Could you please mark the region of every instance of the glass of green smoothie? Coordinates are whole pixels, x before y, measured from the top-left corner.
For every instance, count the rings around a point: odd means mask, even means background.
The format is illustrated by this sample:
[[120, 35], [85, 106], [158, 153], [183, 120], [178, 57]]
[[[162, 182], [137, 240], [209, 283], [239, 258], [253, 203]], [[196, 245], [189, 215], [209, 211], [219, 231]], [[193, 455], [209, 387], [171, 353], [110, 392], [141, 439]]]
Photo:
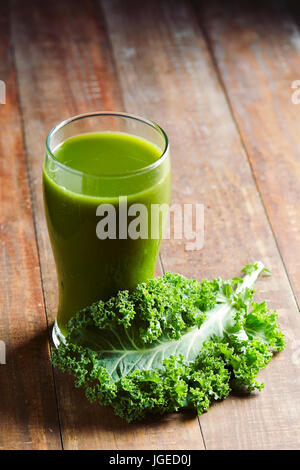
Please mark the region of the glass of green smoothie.
[[122, 289], [131, 290], [139, 283], [153, 277], [163, 233], [164, 217], [153, 208], [168, 207], [170, 200], [171, 173], [168, 138], [165, 133], [157, 124], [139, 117], [123, 113], [99, 112], [77, 116], [60, 123], [50, 131], [46, 143], [46, 155], [43, 170], [43, 191], [46, 219], [57, 271], [59, 298], [57, 316], [53, 330], [54, 345], [65, 339], [67, 321], [81, 309], [100, 299], [106, 300]]

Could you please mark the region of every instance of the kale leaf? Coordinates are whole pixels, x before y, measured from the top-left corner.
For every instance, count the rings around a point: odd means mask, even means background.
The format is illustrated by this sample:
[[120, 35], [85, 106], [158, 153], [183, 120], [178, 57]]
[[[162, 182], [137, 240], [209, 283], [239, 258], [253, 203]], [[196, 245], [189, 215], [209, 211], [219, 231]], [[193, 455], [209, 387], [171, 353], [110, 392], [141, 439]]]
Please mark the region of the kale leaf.
[[249, 392], [264, 387], [256, 379], [258, 373], [270, 360], [274, 352], [282, 350], [285, 344], [277, 319], [276, 313], [269, 310], [265, 302], [255, 304], [253, 286], [260, 273], [266, 270], [260, 261], [244, 268], [244, 279], [234, 278], [229, 281], [218, 279], [199, 282], [187, 279], [179, 274], [170, 273], [138, 285], [133, 292], [121, 291], [107, 302], [99, 301], [77, 313], [68, 323], [68, 334], [65, 341], [52, 354], [52, 363], [76, 377], [76, 387], [84, 387], [87, 398], [91, 401], [97, 400], [99, 404], [112, 406], [116, 414], [124, 418], [129, 422], [142, 419], [151, 414], [162, 414], [187, 408], [196, 410], [200, 414], [207, 410], [212, 401], [226, 398], [233, 388], [246, 388]]

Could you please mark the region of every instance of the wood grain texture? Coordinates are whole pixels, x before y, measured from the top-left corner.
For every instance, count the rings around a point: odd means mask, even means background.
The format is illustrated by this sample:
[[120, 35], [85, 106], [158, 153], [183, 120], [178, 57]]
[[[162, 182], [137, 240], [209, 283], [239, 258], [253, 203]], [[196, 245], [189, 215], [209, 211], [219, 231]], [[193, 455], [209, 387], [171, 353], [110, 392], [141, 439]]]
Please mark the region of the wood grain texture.
[[0, 5], [0, 79], [6, 83], [6, 104], [0, 104], [0, 245], [1, 249], [0, 262], [0, 340], [6, 343], [6, 364], [0, 365], [0, 449], [60, 449], [61, 445], [52, 370], [49, 360], [49, 351], [46, 316], [44, 310], [39, 263], [35, 237], [29, 186], [26, 167], [24, 146], [16, 82], [16, 72], [14, 67], [9, 30], [9, 13], [8, 2], [4, 1]]
[[224, 2], [214, 1], [203, 5], [199, 13], [200, 20], [206, 31], [218, 68], [227, 91], [233, 113], [246, 148], [261, 195], [299, 305], [300, 297], [300, 258], [299, 254], [300, 236], [300, 142], [299, 121], [300, 105], [292, 103], [292, 95], [295, 91], [291, 84], [300, 77], [299, 47], [300, 41], [299, 28], [283, 2], [229, 2], [225, 9]]
[[[31, 2], [31, 8], [22, 1], [13, 1], [13, 33], [16, 50], [16, 60], [19, 77], [20, 96], [24, 120], [25, 136], [32, 187], [43, 282], [48, 317], [52, 322], [56, 313], [56, 276], [43, 213], [41, 183], [41, 171], [44, 149], [44, 139], [52, 126], [68, 116], [96, 110], [123, 110], [123, 104], [105, 25], [99, 5], [94, 1], [80, 1], [48, 2]], [[189, 416], [173, 415], [157, 421], [128, 426], [114, 416], [111, 411], [88, 403], [83, 393], [74, 389], [72, 380], [56, 371], [60, 415], [64, 447], [68, 449], [121, 449], [204, 448], [198, 422]]]
[[195, 278], [236, 275], [245, 263], [260, 259], [274, 272], [272, 278], [263, 278], [258, 284], [259, 298], [266, 298], [273, 307], [277, 307], [282, 326], [288, 337], [288, 346], [285, 352], [278, 355], [261, 375], [266, 383], [266, 389], [260, 394], [254, 394], [250, 397], [234, 397], [216, 405], [206, 414], [199, 417], [206, 448], [211, 449], [279, 449], [299, 447], [300, 379], [299, 366], [294, 354], [294, 339], [298, 340], [300, 336], [300, 320], [289, 282], [250, 168], [249, 162], [211, 59], [209, 52], [192, 7], [187, 3], [167, 1], [162, 2], [146, 1], [142, 5], [137, 1], [102, 0], [101, 4], [105, 13], [121, 86], [124, 103], [128, 112], [138, 113], [156, 121], [164, 127], [170, 138], [173, 169], [173, 202], [186, 203], [205, 203], [205, 246], [200, 252], [189, 252], [185, 250], [185, 241], [174, 240], [165, 242], [162, 249], [163, 262], [167, 270], [176, 271]]
[[28, 162], [32, 188], [43, 282], [48, 317], [52, 322], [56, 315], [57, 301], [56, 274], [43, 211], [41, 171], [45, 152], [45, 140], [50, 129], [64, 119], [74, 115], [104, 109], [119, 109], [122, 102], [116, 82], [114, 69], [110, 57], [110, 48], [106, 38], [103, 20], [93, 1], [42, 2], [38, 0], [31, 1], [29, 5], [22, 1], [12, 0], [12, 31], [15, 45], [21, 104], [24, 122], [26, 148], [28, 152]]

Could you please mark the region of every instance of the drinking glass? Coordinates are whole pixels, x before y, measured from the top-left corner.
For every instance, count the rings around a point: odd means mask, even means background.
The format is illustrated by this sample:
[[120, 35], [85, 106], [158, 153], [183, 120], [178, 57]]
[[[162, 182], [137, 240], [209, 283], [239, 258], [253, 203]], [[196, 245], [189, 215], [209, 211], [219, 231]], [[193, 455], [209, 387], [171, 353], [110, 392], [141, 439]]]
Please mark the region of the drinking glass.
[[[46, 140], [46, 153], [43, 171], [43, 192], [46, 220], [56, 266], [58, 285], [58, 309], [53, 331], [53, 339], [56, 346], [63, 340], [67, 332], [67, 323], [70, 318], [83, 308], [100, 299], [106, 300], [122, 289], [132, 290], [137, 284], [153, 277], [162, 237], [164, 221], [152, 208], [169, 206], [171, 173], [168, 138], [164, 131], [155, 123], [139, 117], [123, 113], [97, 112], [73, 117], [62, 122], [51, 130]], [[144, 167], [127, 171], [116, 169], [115, 174], [101, 174], [101, 166], [97, 169], [97, 173], [75, 170], [55, 157], [57, 149], [69, 139], [86, 134], [99, 132], [114, 135], [124, 134], [145, 140], [159, 150], [159, 158]], [[108, 206], [113, 209], [112, 233], [111, 237], [99, 232], [99, 222], [108, 216]], [[137, 231], [129, 237], [130, 225], [138, 215], [147, 228], [137, 237]], [[147, 209], [138, 213], [136, 204], [142, 205]], [[84, 158], [91, 158], [88, 149]]]

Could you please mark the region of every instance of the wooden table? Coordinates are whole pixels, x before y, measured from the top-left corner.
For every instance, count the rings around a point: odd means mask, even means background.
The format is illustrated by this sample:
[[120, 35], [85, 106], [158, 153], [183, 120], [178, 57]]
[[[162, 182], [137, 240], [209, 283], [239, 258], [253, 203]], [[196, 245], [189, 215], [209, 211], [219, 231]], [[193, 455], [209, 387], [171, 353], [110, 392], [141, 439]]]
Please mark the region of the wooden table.
[[[255, 449], [294, 449], [300, 447], [300, 317], [297, 305], [300, 295], [300, 129], [300, 109], [291, 83], [300, 79], [299, 12], [293, 3], [260, 2], [265, 6], [250, 7], [251, 2], [226, 2], [211, 0], [204, 5], [190, 2], [125, 0], [35, 1], [2, 1], [0, 5], [0, 79], [6, 83], [6, 104], [0, 104], [1, 210], [0, 339], [7, 344], [7, 363], [0, 366], [0, 449]], [[185, 241], [164, 241], [161, 252], [162, 268], [196, 278], [237, 275], [245, 263], [260, 259], [272, 270], [274, 276], [259, 281], [259, 297], [267, 299], [272, 307], [277, 308], [288, 345], [261, 374], [266, 386], [263, 392], [247, 397], [232, 397], [213, 406], [209, 412], [197, 418], [194, 414], [173, 414], [161, 419], [128, 426], [109, 410], [88, 404], [81, 391], [74, 389], [72, 379], [53, 369], [49, 361], [50, 329], [55, 318], [57, 297], [55, 270], [43, 213], [41, 178], [45, 138], [51, 127], [66, 117], [96, 110], [123, 110], [153, 119], [165, 128], [170, 137], [173, 169], [173, 203], [205, 203], [205, 244], [201, 251], [185, 251]]]

